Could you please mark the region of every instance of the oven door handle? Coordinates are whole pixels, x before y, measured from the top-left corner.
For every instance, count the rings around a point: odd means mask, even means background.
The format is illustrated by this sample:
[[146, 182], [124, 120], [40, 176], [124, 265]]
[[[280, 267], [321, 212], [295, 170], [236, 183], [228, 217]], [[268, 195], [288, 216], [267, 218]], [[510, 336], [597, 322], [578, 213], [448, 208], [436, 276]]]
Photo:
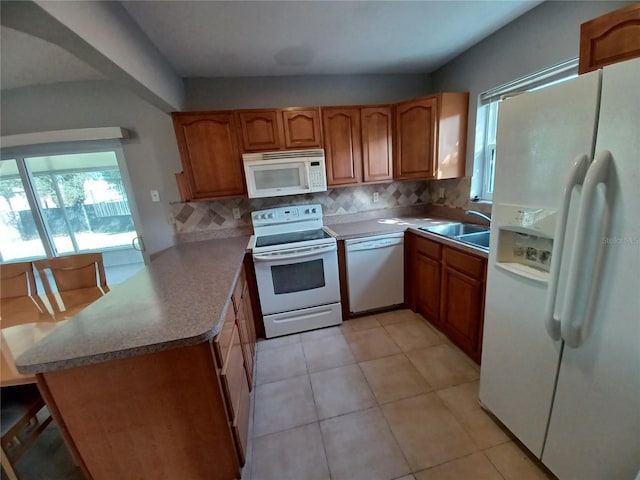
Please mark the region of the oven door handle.
[[286, 251], [282, 253], [275, 252], [259, 254], [253, 254], [254, 261], [264, 261], [285, 260], [303, 258], [337, 250], [337, 246], [333, 244], [329, 245], [315, 246]]

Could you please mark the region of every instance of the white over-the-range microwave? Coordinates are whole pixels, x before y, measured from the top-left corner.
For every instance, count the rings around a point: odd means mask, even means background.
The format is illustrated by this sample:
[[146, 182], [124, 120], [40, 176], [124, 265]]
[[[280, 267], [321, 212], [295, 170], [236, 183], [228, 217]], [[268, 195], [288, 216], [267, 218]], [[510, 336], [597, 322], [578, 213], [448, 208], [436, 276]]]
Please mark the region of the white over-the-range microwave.
[[313, 149], [311, 150], [297, 150], [243, 154], [243, 161], [248, 193], [249, 198], [281, 196], [327, 191], [324, 149]]

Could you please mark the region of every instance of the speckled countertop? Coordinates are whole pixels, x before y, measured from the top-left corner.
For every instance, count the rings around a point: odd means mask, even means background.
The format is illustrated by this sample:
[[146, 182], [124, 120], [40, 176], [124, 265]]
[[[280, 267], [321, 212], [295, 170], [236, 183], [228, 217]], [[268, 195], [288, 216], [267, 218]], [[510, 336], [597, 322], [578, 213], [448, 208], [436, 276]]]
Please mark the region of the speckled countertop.
[[240, 272], [249, 238], [245, 236], [225, 239], [180, 244], [167, 250], [149, 265], [122, 284], [114, 286], [111, 291], [54, 331], [15, 361], [19, 372], [30, 374], [87, 365], [200, 343], [209, 339], [217, 334], [227, 309], [231, 307], [231, 291]]
[[416, 228], [429, 225], [443, 223], [451, 223], [453, 220], [423, 216], [403, 216], [391, 217], [364, 220], [347, 223], [343, 223], [329, 224], [325, 226], [339, 240], [345, 240], [355, 238], [392, 233], [403, 232], [409, 228], [414, 227]]

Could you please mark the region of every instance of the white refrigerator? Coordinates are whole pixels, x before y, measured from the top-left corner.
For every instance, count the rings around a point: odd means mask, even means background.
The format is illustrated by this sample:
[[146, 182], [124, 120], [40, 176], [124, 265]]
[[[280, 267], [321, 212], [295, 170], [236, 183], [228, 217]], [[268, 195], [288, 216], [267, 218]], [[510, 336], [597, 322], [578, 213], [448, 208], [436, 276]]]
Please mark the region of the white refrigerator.
[[640, 469], [640, 59], [616, 64], [544, 90], [523, 94], [504, 101], [499, 108], [495, 184], [486, 298], [479, 401], [561, 480], [633, 480]]

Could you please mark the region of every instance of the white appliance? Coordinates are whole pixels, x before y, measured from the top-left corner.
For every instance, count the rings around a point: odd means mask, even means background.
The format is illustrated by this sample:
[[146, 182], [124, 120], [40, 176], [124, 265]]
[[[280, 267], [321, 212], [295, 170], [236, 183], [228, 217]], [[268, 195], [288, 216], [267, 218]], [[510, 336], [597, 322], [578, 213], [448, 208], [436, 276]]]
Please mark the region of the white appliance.
[[334, 325], [342, 323], [336, 240], [323, 229], [321, 205], [280, 207], [252, 212], [254, 235], [250, 244], [252, 252], [260, 302], [264, 320], [265, 334], [268, 338]]
[[283, 151], [243, 154], [243, 161], [248, 194], [249, 198], [271, 197], [327, 191], [324, 149], [314, 149], [312, 150]]
[[550, 88], [514, 97], [501, 103], [498, 119], [497, 154], [494, 203], [486, 297], [480, 388], [480, 402], [498, 418], [561, 480], [633, 480], [640, 466], [640, 193], [640, 97], [638, 86], [640, 59], [616, 64]]
[[398, 305], [404, 303], [404, 233], [397, 233], [354, 239], [345, 240], [349, 307], [350, 313], [358, 313]]

